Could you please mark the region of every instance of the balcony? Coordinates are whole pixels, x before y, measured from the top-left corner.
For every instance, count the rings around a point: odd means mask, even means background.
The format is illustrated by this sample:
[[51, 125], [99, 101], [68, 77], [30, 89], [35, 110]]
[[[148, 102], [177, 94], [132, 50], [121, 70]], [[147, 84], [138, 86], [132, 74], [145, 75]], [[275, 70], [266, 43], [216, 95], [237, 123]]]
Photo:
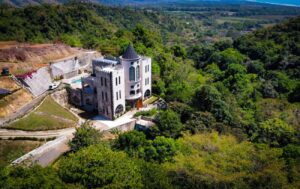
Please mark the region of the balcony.
[[138, 79], [134, 81], [127, 81], [128, 84], [136, 84], [140, 82], [141, 82], [141, 78]]
[[142, 93], [140, 92], [133, 95], [130, 95], [126, 97], [126, 100], [134, 100], [138, 99], [142, 97]]

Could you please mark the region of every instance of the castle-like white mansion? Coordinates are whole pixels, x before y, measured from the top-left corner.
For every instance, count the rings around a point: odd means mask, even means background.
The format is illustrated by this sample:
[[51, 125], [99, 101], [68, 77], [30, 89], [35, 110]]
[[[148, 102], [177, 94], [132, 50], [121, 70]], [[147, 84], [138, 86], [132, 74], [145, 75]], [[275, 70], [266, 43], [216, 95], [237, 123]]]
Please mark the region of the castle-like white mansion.
[[110, 119], [114, 119], [124, 112], [126, 105], [133, 107], [141, 107], [143, 100], [151, 95], [151, 58], [138, 55], [132, 45], [129, 45], [123, 55], [118, 58], [97, 58], [92, 60], [92, 75], [82, 79], [82, 88], [75, 91], [73, 93], [72, 101], [90, 111], [97, 110], [99, 114], [104, 116]]

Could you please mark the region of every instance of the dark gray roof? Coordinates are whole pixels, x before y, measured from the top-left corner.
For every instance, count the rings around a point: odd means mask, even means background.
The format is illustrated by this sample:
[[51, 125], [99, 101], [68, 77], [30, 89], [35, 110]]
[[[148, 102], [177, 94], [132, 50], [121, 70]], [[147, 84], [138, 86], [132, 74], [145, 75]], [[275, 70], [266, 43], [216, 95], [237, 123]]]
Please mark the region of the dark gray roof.
[[122, 56], [122, 58], [127, 59], [138, 59], [139, 57], [135, 50], [131, 44], [130, 43]]

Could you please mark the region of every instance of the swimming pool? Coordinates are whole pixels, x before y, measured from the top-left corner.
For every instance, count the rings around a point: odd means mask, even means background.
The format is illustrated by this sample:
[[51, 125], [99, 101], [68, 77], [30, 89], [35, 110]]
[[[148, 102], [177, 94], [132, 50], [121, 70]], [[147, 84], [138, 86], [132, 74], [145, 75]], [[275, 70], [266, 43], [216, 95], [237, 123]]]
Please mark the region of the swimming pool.
[[75, 84], [80, 84], [82, 82], [81, 78], [74, 80], [70, 83]]

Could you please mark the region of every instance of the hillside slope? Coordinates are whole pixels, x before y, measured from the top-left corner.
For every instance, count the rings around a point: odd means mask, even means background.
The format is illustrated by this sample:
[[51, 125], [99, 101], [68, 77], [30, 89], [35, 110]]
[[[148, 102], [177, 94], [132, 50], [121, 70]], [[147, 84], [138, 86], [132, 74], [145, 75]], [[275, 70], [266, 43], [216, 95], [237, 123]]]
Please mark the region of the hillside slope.
[[79, 49], [74, 48], [61, 44], [31, 44], [21, 43], [10, 41], [8, 42], [0, 42], [0, 68], [4, 67], [8, 67], [11, 73], [16, 74], [20, 74], [31, 71], [36, 70], [41, 67], [44, 67], [48, 62], [64, 58], [78, 54], [81, 52]]

